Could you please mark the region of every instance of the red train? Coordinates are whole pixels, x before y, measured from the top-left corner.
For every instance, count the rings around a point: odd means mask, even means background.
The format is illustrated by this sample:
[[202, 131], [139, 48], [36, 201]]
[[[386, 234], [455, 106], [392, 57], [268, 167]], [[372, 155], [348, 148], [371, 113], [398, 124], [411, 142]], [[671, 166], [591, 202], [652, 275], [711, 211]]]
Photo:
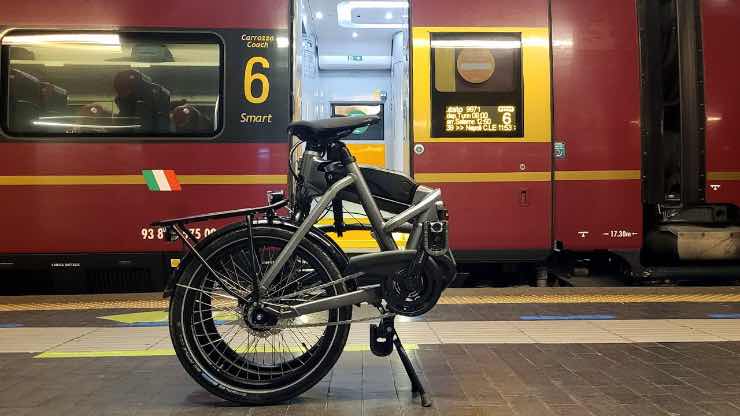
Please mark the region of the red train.
[[[459, 0], [365, 1], [305, 0], [194, 2], [123, 0], [115, 2], [7, 0], [0, 21], [1, 68], [0, 209], [0, 271], [4, 293], [158, 289], [178, 255], [149, 224], [153, 219], [262, 204], [267, 190], [289, 189], [287, 178], [290, 142], [284, 128], [291, 119], [377, 114], [385, 120], [377, 129], [357, 132], [350, 145], [363, 162], [406, 172], [418, 181], [442, 188], [451, 213], [450, 242], [461, 262], [514, 262], [546, 265], [551, 272], [564, 274], [576, 261], [603, 258], [631, 276], [737, 275], [740, 256], [740, 140], [740, 109], [732, 104], [740, 94], [740, 59], [726, 45], [739, 32], [740, 5], [722, 0]], [[370, 236], [357, 232], [338, 240], [348, 250], [369, 250]], [[192, 231], [206, 236], [222, 224], [212, 222]]]

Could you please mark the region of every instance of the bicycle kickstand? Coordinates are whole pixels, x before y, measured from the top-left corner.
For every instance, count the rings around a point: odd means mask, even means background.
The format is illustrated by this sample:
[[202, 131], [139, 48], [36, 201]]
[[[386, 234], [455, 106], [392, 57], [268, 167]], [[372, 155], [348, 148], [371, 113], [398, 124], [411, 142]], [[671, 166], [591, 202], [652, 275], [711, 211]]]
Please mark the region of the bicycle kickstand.
[[394, 327], [393, 332], [393, 342], [407, 374], [408, 375], [412, 385], [412, 394], [417, 392], [420, 396], [422, 407], [430, 407], [432, 404], [432, 400], [428, 395], [409, 357], [408, 356], [398, 335]]
[[412, 385], [412, 395], [414, 396], [418, 393], [421, 399], [421, 403], [423, 407], [428, 407], [432, 405], [431, 399], [427, 394], [417, 374], [395, 329], [394, 322], [395, 317], [386, 317], [381, 320], [379, 324], [370, 324], [370, 345], [372, 353], [377, 356], [384, 357], [390, 355], [395, 347], [398, 353], [403, 365]]

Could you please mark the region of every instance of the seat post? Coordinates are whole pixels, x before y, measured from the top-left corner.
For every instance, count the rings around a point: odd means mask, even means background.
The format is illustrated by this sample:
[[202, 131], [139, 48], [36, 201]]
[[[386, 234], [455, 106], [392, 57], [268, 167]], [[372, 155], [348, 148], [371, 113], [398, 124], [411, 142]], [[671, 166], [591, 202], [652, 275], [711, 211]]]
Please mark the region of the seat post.
[[356, 160], [344, 142], [338, 140], [330, 143], [328, 151], [328, 157], [330, 160], [339, 161], [346, 166], [352, 163], [356, 163]]

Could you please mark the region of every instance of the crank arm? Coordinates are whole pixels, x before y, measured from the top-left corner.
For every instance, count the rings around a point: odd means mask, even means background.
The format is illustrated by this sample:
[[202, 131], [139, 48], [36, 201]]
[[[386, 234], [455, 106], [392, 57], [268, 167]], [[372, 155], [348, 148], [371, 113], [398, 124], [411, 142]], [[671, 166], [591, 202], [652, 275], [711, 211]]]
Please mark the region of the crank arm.
[[355, 291], [316, 300], [290, 306], [264, 302], [263, 307], [265, 310], [273, 314], [279, 319], [287, 319], [340, 307], [358, 304], [363, 302], [376, 303], [380, 297], [380, 284], [362, 287]]

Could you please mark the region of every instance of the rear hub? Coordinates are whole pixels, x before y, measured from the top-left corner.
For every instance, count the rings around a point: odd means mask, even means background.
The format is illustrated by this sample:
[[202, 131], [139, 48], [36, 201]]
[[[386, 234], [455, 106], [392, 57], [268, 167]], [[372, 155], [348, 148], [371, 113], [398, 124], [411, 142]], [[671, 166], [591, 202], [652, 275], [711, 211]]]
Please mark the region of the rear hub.
[[256, 336], [265, 337], [279, 333], [281, 328], [277, 327], [278, 319], [271, 313], [258, 306], [253, 305], [244, 307], [243, 319], [246, 326], [251, 334]]

